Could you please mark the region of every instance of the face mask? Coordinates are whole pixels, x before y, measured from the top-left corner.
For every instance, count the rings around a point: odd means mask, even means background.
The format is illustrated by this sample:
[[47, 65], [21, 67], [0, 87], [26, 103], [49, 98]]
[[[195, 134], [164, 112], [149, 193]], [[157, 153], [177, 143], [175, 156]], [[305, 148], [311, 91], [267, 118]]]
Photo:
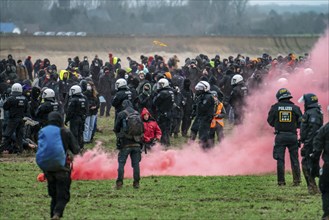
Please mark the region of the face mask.
[[90, 91], [92, 90], [92, 87], [89, 85], [87, 85], [87, 90]]
[[204, 92], [202, 90], [198, 90], [194, 93], [198, 96], [200, 95]]

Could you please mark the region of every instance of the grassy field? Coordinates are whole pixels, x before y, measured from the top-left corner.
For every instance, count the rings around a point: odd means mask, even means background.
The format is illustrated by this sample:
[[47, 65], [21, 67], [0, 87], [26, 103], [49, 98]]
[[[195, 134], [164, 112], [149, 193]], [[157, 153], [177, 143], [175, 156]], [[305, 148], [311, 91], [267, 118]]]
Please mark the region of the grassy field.
[[[290, 172], [287, 177], [287, 186], [279, 188], [276, 184], [276, 174], [270, 174], [259, 176], [210, 176], [206, 177], [196, 176], [181, 177], [161, 176], [142, 177], [141, 188], [137, 190], [133, 188], [131, 179], [126, 180], [122, 190], [114, 190], [115, 180], [89, 181], [73, 181], [71, 189], [71, 200], [66, 209], [64, 215], [65, 219], [319, 219], [322, 213], [320, 195], [312, 196], [308, 195], [305, 183], [298, 187], [291, 186], [292, 178]], [[21, 157], [0, 158], [0, 213], [0, 219], [49, 219], [49, 209], [50, 199], [47, 194], [47, 184], [37, 182], [36, 177], [40, 172], [32, 155], [27, 154]], [[107, 146], [109, 151], [114, 151], [114, 135], [108, 135], [111, 131], [113, 125], [108, 118], [100, 118], [99, 127], [104, 133], [97, 133], [96, 139], [104, 142], [104, 146]], [[182, 138], [173, 139], [173, 147], [177, 147], [186, 140]], [[228, 126], [224, 132], [228, 134], [232, 128]], [[86, 148], [92, 148], [93, 144], [89, 144]]]

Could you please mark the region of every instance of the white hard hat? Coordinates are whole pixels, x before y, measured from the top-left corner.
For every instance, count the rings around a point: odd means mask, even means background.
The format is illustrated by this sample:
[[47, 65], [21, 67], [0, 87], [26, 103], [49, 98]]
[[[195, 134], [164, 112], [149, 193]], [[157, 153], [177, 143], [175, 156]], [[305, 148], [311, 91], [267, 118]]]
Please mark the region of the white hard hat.
[[121, 78], [119, 79], [115, 82], [115, 88], [116, 90], [120, 88], [126, 87], [127, 85], [127, 81], [125, 79]]
[[22, 85], [18, 83], [14, 83], [11, 88], [11, 93], [15, 93], [13, 92], [18, 93], [22, 93]]
[[237, 74], [233, 76], [231, 80], [231, 85], [235, 85], [243, 81], [243, 77], [239, 74]]
[[82, 91], [80, 86], [79, 85], [75, 85], [71, 87], [69, 91], [69, 96], [71, 96], [77, 94], [81, 94]]
[[49, 89], [44, 90], [42, 94], [42, 98], [44, 99], [49, 98], [54, 98], [55, 97], [55, 93], [54, 90], [47, 88]]
[[195, 86], [195, 90], [200, 91], [204, 91], [206, 92], [210, 90], [210, 84], [206, 81], [201, 81]]
[[163, 78], [159, 80], [158, 83], [160, 88], [165, 88], [169, 86], [169, 81], [167, 79]]

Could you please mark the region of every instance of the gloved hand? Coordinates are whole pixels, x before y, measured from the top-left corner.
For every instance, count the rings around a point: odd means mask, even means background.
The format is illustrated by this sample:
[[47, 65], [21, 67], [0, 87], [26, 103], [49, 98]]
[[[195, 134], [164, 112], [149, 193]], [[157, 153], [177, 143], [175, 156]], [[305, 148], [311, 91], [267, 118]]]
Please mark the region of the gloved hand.
[[160, 142], [160, 140], [155, 138], [153, 139], [151, 140], [153, 141], [151, 141], [153, 145], [159, 142]]
[[319, 173], [320, 169], [319, 163], [313, 163], [311, 169], [311, 173], [312, 177], [319, 177]]

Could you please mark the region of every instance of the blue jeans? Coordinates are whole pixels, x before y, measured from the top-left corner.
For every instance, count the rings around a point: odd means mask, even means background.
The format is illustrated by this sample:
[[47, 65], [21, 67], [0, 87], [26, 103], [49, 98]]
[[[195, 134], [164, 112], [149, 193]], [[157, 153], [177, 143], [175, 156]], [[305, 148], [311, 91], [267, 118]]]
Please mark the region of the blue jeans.
[[124, 167], [126, 163], [126, 161], [129, 155], [130, 155], [131, 161], [131, 165], [133, 169], [133, 176], [134, 182], [139, 182], [140, 178], [140, 168], [139, 164], [141, 160], [141, 148], [139, 147], [125, 147], [121, 149], [120, 150], [118, 156], [118, 175], [117, 182], [119, 182], [123, 183], [124, 173]]
[[85, 120], [83, 135], [84, 142], [89, 142], [91, 139], [94, 128], [95, 127], [96, 115], [90, 115], [92, 116], [87, 116]]

